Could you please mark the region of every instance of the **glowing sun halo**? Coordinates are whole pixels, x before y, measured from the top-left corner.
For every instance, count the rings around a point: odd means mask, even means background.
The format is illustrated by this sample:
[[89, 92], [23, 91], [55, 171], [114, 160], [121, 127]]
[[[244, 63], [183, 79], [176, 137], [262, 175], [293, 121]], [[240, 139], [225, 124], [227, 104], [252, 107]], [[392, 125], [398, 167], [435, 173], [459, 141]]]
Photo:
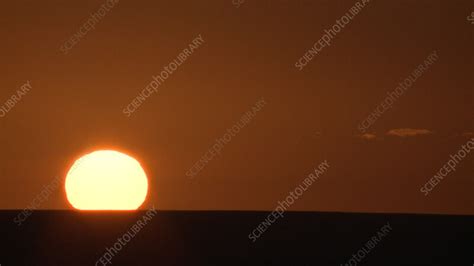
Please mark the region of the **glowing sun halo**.
[[107, 150], [92, 152], [82, 157], [75, 162], [69, 171], [66, 177], [65, 187], [68, 200], [73, 207], [80, 210], [134, 210], [140, 207], [146, 198], [148, 187], [148, 182], [146, 174], [138, 161], [127, 155], [115, 151]]

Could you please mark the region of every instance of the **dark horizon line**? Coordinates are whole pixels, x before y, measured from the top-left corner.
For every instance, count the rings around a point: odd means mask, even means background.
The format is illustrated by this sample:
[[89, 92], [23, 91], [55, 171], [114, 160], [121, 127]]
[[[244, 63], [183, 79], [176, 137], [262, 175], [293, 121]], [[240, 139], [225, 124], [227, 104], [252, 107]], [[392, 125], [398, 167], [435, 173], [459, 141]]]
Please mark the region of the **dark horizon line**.
[[[331, 211], [285, 211], [285, 213], [294, 214], [320, 214], [343, 215], [361, 215], [384, 216], [438, 216], [473, 217], [474, 214], [457, 214], [435, 213], [410, 213], [388, 212], [353, 212]], [[47, 212], [66, 213], [91, 214], [115, 214], [125, 214], [146, 213], [149, 209], [127, 210], [84, 210], [62, 209], [42, 209], [40, 210], [30, 210], [32, 213], [37, 212], [43, 213]], [[158, 213], [202, 213], [200, 214], [209, 213], [223, 213], [256, 214], [266, 214], [271, 213], [274, 211], [260, 210], [157, 210]], [[0, 213], [15, 213], [22, 212], [26, 209], [0, 209]]]

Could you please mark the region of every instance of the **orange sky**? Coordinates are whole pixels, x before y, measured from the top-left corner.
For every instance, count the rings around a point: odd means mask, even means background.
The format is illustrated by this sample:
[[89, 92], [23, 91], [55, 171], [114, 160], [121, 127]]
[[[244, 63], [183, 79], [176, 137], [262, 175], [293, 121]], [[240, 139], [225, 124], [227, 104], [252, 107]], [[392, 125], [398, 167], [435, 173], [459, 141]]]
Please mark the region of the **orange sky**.
[[[372, 1], [301, 72], [294, 63], [353, 5], [353, 1], [246, 1], [237, 9], [230, 1], [119, 1], [66, 55], [59, 49], [104, 2], [98, 1], [38, 1], [24, 0], [4, 4], [1, 10], [0, 72], [0, 104], [4, 104], [28, 80], [32, 87], [0, 121], [0, 209], [23, 209], [58, 175], [63, 176], [76, 158], [94, 149], [113, 148], [129, 153], [142, 163], [150, 179], [150, 195], [143, 208], [155, 205], [156, 209], [177, 210], [271, 210], [321, 162], [327, 159], [331, 167], [290, 209], [295, 210], [322, 211], [438, 213], [474, 214], [473, 155], [459, 163], [458, 170], [444, 179], [427, 198], [419, 190], [473, 135], [473, 102], [474, 26], [465, 20], [474, 8], [471, 1]], [[392, 90], [435, 49], [440, 59], [368, 130], [375, 138], [361, 139], [357, 127]], [[263, 96], [267, 105], [192, 180], [185, 174], [231, 126]], [[204, 41], [143, 104], [130, 118], [121, 112], [149, 83], [200, 34]], [[64, 209], [68, 206], [62, 184], [39, 208], [44, 209]], [[404, 128], [426, 130], [431, 134], [403, 137], [386, 132]]]

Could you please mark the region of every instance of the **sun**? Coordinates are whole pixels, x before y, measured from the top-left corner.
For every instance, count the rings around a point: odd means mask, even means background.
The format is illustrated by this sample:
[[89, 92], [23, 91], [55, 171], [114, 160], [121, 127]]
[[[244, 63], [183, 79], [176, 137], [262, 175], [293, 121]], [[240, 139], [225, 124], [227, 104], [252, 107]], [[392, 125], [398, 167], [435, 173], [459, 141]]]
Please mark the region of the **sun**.
[[81, 210], [134, 210], [139, 208], [145, 200], [148, 188], [148, 180], [145, 172], [137, 160], [125, 154], [116, 151], [108, 150], [100, 150], [85, 155], [76, 161], [67, 173], [65, 184], [65, 188], [68, 201], [75, 208]]

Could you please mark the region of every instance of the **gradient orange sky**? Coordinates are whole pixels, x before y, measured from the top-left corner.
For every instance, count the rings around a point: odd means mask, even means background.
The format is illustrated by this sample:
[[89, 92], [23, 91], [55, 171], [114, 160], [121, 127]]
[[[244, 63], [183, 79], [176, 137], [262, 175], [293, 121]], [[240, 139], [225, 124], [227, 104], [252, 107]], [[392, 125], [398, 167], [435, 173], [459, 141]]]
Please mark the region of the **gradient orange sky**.
[[[4, 3], [1, 12], [0, 72], [0, 105], [27, 81], [31, 82], [32, 90], [4, 117], [0, 118], [0, 209], [23, 209], [58, 175], [63, 177], [76, 158], [95, 149], [116, 149], [133, 156], [141, 162], [149, 177], [149, 196], [142, 208], [153, 205], [160, 210], [271, 210], [321, 162], [327, 158], [332, 167], [292, 206], [292, 210], [323, 211], [474, 214], [473, 154], [463, 161], [456, 172], [444, 179], [427, 198], [419, 190], [469, 138], [474, 129], [473, 103], [474, 27], [465, 19], [474, 9], [472, 1], [373, 1], [301, 72], [294, 67], [295, 62], [353, 5], [353, 1], [246, 1], [237, 9], [230, 1], [121, 1], [65, 56], [59, 48], [103, 2], [99, 1], [41, 1], [21, 0]], [[440, 59], [369, 129], [377, 138], [370, 140], [360, 139], [357, 127], [383, 99], [403, 79], [435, 49]], [[249, 124], [193, 180], [185, 176], [186, 171], [262, 96], [268, 103]], [[206, 42], [193, 53], [131, 117], [124, 116], [122, 110], [136, 95], [200, 33]], [[44, 209], [69, 209], [62, 184], [39, 208]], [[404, 138], [385, 134], [391, 130], [401, 128], [426, 129], [433, 134]]]

